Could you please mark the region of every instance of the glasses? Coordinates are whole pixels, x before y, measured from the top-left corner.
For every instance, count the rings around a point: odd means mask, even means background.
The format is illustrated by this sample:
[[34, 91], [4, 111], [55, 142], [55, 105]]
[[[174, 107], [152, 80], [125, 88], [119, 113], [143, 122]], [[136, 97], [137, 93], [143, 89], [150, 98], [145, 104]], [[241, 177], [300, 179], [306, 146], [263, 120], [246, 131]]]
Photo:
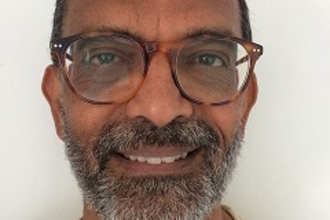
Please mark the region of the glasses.
[[[174, 83], [183, 97], [196, 104], [217, 105], [223, 105], [232, 102], [244, 92], [252, 73], [256, 62], [263, 52], [262, 46], [249, 41], [233, 37], [227, 37], [215, 35], [204, 35], [187, 39], [179, 42], [143, 42], [127, 35], [115, 33], [92, 32], [62, 38], [54, 40], [50, 44], [53, 62], [60, 67], [60, 71], [69, 87], [76, 96], [86, 102], [94, 104], [115, 104], [125, 102], [133, 98], [147, 76], [149, 66], [153, 56], [157, 52], [164, 53], [168, 61]], [[168, 49], [164, 49], [164, 45], [171, 45]]]

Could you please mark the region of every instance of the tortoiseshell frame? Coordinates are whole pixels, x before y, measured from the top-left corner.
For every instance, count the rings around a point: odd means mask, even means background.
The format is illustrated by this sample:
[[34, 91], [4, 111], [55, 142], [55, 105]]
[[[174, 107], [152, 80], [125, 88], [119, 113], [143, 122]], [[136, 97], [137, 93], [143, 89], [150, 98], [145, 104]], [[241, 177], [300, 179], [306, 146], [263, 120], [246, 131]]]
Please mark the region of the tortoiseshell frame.
[[[175, 69], [177, 56], [182, 48], [186, 45], [183, 43], [185, 40], [178, 42], [145, 42], [125, 34], [106, 32], [99, 32], [96, 31], [92, 32], [88, 32], [62, 38], [56, 39], [50, 42], [51, 55], [53, 63], [58, 66], [70, 90], [79, 98], [87, 103], [96, 104], [119, 104], [127, 101], [134, 97], [134, 96], [143, 83], [148, 71], [149, 66], [152, 55], [156, 52], [160, 52], [165, 53], [171, 67], [172, 79], [183, 97], [194, 103], [202, 105], [210, 105], [217, 106], [229, 104], [234, 101], [243, 93], [247, 86], [253, 72], [257, 60], [263, 53], [263, 47], [260, 45], [253, 42], [235, 37], [229, 37], [210, 35], [203, 35], [201, 39], [210, 38], [219, 38], [233, 41], [243, 46], [247, 52], [247, 55], [236, 62], [236, 65], [250, 60], [247, 76], [239, 91], [234, 96], [227, 100], [220, 102], [210, 103], [197, 100], [189, 96], [182, 88], [176, 76]], [[64, 71], [65, 59], [69, 58], [65, 53], [70, 44], [77, 40], [92, 37], [96, 37], [99, 36], [115, 36], [124, 38], [136, 43], [141, 48], [145, 65], [143, 74], [145, 76], [135, 91], [129, 96], [123, 99], [105, 102], [92, 100], [86, 98], [79, 94], [70, 81], [67, 75]], [[175, 52], [167, 50], [163, 45], [167, 45], [170, 44], [174, 44], [185, 45]]]

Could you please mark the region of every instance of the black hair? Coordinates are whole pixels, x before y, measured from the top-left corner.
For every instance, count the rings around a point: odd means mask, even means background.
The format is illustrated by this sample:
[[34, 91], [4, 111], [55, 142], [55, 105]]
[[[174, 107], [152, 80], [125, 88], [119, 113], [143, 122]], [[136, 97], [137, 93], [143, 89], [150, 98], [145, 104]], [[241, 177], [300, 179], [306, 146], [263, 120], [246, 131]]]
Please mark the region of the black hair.
[[[68, 2], [70, 0], [56, 0], [56, 6], [53, 21], [53, 26], [52, 30], [51, 39], [61, 38], [62, 34], [62, 29], [64, 22], [65, 16], [67, 12], [67, 8]], [[249, 10], [247, 4], [245, 0], [238, 0], [240, 8], [241, 20], [241, 26], [243, 39], [250, 40], [252, 40], [252, 34], [249, 16]]]

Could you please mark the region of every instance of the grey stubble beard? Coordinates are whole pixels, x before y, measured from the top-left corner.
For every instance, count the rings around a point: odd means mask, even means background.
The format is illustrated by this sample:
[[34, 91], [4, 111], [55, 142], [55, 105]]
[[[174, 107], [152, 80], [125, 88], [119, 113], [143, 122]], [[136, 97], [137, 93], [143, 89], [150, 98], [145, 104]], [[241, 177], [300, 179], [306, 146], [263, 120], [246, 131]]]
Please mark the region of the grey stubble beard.
[[[175, 220], [204, 220], [221, 201], [226, 188], [232, 177], [233, 170], [236, 166], [236, 160], [240, 152], [243, 135], [243, 127], [239, 126], [231, 142], [224, 146], [223, 137], [219, 137], [212, 127], [200, 120], [189, 120], [184, 122], [174, 121], [165, 127], [158, 128], [148, 121], [127, 120], [122, 122], [112, 122], [105, 125], [94, 143], [82, 144], [79, 138], [71, 128], [63, 111], [62, 112], [62, 120], [65, 136], [66, 152], [72, 168], [83, 194], [84, 199], [99, 215], [102, 220]], [[107, 166], [107, 159], [110, 153], [120, 150], [132, 148], [137, 149], [142, 149], [146, 146], [155, 146], [159, 147], [174, 146], [194, 146], [203, 150], [203, 162], [198, 169], [191, 173], [179, 175], [155, 176], [126, 176]], [[92, 167], [90, 163], [90, 152], [85, 152], [88, 144], [93, 144], [93, 156], [98, 163], [98, 167]], [[214, 161], [214, 156], [221, 154], [221, 161]]]

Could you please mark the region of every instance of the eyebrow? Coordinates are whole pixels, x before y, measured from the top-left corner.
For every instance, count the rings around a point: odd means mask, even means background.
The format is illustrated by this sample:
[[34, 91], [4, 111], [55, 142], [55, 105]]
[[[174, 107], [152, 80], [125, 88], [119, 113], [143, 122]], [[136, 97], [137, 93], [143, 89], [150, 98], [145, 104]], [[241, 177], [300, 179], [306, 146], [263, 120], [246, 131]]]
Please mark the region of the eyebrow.
[[[235, 34], [229, 30], [225, 29], [213, 28], [201, 28], [197, 29], [195, 28], [191, 28], [193, 29], [186, 31], [188, 32], [181, 34], [183, 35], [174, 41], [177, 41], [201, 37], [205, 35], [210, 35], [224, 37], [231, 37], [235, 36]], [[103, 27], [95, 29], [94, 30], [94, 31], [107, 33], [108, 32], [125, 35], [131, 37], [136, 40], [139, 41], [146, 41], [145, 39], [142, 35], [127, 28], [111, 27]]]
[[223, 29], [213, 28], [201, 28], [199, 29], [195, 29], [189, 32], [185, 36], [186, 39], [191, 38], [195, 38], [206, 35], [211, 35], [223, 37], [231, 37], [235, 36], [231, 31]]
[[132, 39], [143, 41], [143, 37], [139, 34], [132, 31], [127, 28], [111, 27], [103, 27], [96, 29], [97, 32], [104, 33], [111, 32], [117, 34], [124, 35], [134, 38]]

